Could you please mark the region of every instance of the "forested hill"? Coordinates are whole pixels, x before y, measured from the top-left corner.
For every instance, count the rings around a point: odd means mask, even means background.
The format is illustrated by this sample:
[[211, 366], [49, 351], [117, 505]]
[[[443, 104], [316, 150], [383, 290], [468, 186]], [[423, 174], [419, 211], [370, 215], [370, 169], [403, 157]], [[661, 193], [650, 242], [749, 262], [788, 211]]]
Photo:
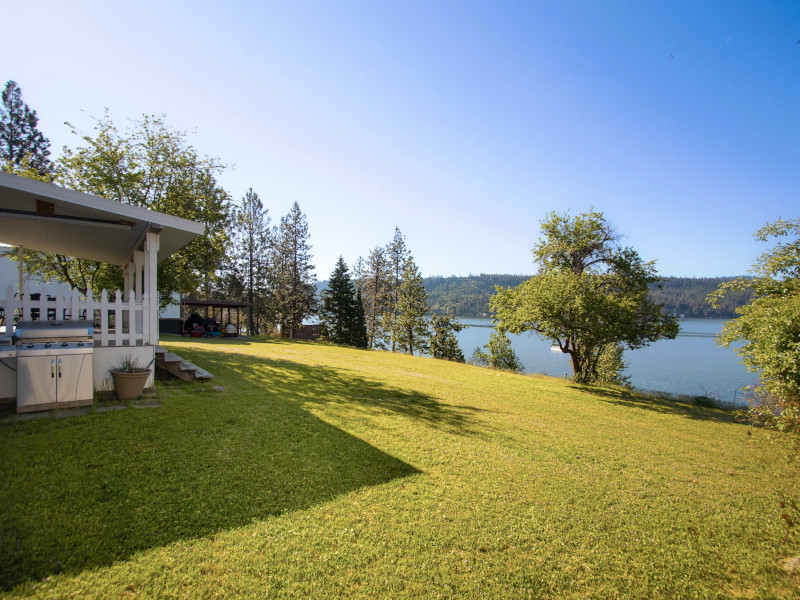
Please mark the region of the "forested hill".
[[[442, 313], [451, 311], [458, 317], [477, 317], [489, 313], [489, 299], [494, 294], [496, 284], [504, 287], [520, 285], [529, 275], [502, 275], [482, 274], [465, 277], [430, 277], [423, 280], [427, 292], [431, 312]], [[651, 291], [652, 297], [656, 302], [664, 304], [667, 311], [681, 315], [687, 318], [729, 318], [735, 316], [734, 309], [746, 303], [750, 297], [749, 293], [729, 295], [719, 309], [712, 308], [705, 299], [721, 282], [728, 281], [734, 277], [692, 278], [668, 277], [663, 280], [662, 289], [652, 286]]]

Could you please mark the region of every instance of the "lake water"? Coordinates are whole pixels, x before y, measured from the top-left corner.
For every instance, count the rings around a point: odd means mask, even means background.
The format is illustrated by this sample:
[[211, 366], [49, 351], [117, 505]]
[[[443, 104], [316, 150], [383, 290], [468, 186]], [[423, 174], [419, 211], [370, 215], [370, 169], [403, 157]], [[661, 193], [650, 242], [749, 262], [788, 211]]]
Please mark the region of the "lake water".
[[[624, 372], [634, 387], [644, 390], [662, 391], [676, 394], [705, 395], [727, 402], [741, 403], [743, 394], [739, 388], [759, 383], [757, 374], [748, 373], [734, 350], [721, 347], [715, 343], [714, 336], [721, 331], [724, 320], [708, 319], [687, 319], [680, 322], [680, 333], [676, 339], [658, 341], [647, 347], [631, 351], [626, 349], [624, 356], [627, 366]], [[542, 340], [535, 334], [527, 333], [519, 335], [509, 335], [514, 350], [528, 372], [560, 377], [572, 373], [570, 356], [551, 350], [551, 341]], [[475, 349], [488, 343], [493, 327], [490, 319], [465, 319], [458, 319], [463, 324], [471, 326], [458, 334], [459, 344], [466, 358], [470, 357]]]

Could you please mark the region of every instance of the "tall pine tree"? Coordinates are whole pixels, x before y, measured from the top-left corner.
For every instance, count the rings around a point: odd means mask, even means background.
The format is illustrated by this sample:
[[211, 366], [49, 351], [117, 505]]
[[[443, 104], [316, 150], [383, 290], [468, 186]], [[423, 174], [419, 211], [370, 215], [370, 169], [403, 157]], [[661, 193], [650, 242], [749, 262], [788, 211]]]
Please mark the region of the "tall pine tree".
[[270, 282], [273, 293], [275, 314], [283, 337], [294, 338], [302, 323], [303, 319], [312, 314], [314, 310], [316, 292], [315, 285], [314, 267], [311, 262], [308, 226], [305, 216], [296, 201], [287, 215], [281, 219], [280, 224], [273, 233], [272, 258], [270, 268]]
[[427, 296], [421, 275], [411, 256], [406, 261], [401, 285], [399, 291], [397, 306], [397, 313], [395, 328], [398, 348], [402, 351], [412, 355], [416, 351], [420, 353], [428, 352], [429, 346], [429, 327], [424, 315], [428, 309]]
[[385, 254], [388, 270], [388, 281], [387, 288], [388, 294], [387, 305], [382, 317], [382, 322], [387, 346], [394, 352], [397, 347], [397, 321], [399, 313], [398, 306], [400, 292], [407, 260], [410, 254], [406, 246], [404, 236], [396, 226], [392, 242], [385, 248]]
[[269, 317], [267, 308], [269, 304], [267, 280], [268, 274], [268, 262], [270, 246], [270, 218], [258, 195], [250, 188], [244, 197], [240, 208], [235, 208], [233, 213], [234, 233], [234, 245], [233, 245], [235, 268], [243, 280], [247, 302], [253, 305], [248, 312], [248, 334], [261, 334]]
[[368, 348], [382, 347], [383, 330], [382, 317], [386, 310], [389, 303], [390, 294], [389, 281], [390, 276], [389, 267], [384, 248], [379, 246], [372, 249], [366, 261], [360, 258], [356, 264], [356, 283], [361, 294], [364, 308], [368, 343]]
[[22, 100], [21, 88], [13, 81], [9, 80], [1, 94], [2, 105], [0, 107], [0, 162], [5, 163], [5, 168], [12, 170], [18, 169], [25, 170], [29, 168], [34, 170], [40, 175], [49, 175], [53, 169], [48, 157], [50, 153], [49, 149], [50, 143], [38, 129], [38, 118], [35, 110], [31, 110]]

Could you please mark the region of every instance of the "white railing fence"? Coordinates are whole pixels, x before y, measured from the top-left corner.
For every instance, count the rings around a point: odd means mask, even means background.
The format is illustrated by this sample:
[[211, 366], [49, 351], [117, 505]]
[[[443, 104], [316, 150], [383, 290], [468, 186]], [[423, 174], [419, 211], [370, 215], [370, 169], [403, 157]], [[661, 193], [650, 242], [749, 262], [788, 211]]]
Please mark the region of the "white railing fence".
[[34, 288], [25, 288], [22, 299], [13, 286], [9, 285], [5, 292], [5, 297], [0, 296], [0, 325], [5, 325], [6, 335], [10, 335], [14, 323], [20, 320], [61, 320], [86, 319], [94, 323], [94, 339], [102, 346], [114, 346], [150, 344], [158, 340], [149, 340], [150, 309], [147, 295], [137, 301], [135, 292], [131, 291], [125, 300], [119, 290], [109, 293], [103, 289], [99, 299], [95, 299], [90, 290], [85, 297], [76, 288], [66, 293], [63, 288], [42, 286]]

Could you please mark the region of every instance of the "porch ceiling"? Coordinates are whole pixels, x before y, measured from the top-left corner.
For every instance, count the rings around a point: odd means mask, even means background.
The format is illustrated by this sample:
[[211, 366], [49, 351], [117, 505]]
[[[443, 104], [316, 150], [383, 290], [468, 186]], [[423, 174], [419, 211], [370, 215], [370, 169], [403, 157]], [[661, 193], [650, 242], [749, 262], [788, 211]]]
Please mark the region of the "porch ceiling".
[[187, 244], [195, 237], [205, 231], [205, 225], [193, 221], [102, 198], [6, 173], [0, 173], [0, 243], [124, 266], [144, 234], [151, 226], [160, 230], [158, 261], [160, 262]]

